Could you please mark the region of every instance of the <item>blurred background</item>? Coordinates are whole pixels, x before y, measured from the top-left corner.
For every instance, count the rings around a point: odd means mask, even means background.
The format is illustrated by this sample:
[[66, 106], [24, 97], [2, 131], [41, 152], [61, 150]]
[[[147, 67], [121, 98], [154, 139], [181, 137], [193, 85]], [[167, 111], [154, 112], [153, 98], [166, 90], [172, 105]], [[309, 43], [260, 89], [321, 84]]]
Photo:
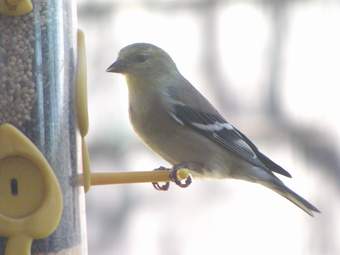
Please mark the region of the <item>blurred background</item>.
[[151, 255], [224, 254], [315, 254], [331, 255], [340, 254], [340, 156], [339, 152], [340, 120], [339, 112], [340, 58], [340, 1], [331, 0], [315, 1], [264, 0], [260, 1], [174, 0], [115, 1], [111, 0], [78, 0], [79, 27], [85, 31], [87, 45], [90, 123], [89, 144], [93, 171], [136, 170], [150, 170], [168, 164], [145, 147], [133, 131], [128, 119], [127, 89], [123, 76], [104, 72], [106, 68], [113, 62], [120, 48], [135, 42], [149, 42], [161, 47], [171, 55], [184, 76], [213, 102], [222, 114], [256, 143], [260, 149], [291, 173], [293, 178], [280, 178], [290, 187], [318, 207], [323, 213], [312, 218], [286, 200], [262, 186], [235, 180], [203, 181], [197, 180], [186, 190], [173, 185], [168, 192], [156, 192], [150, 184], [121, 185], [93, 187], [87, 195], [87, 213], [89, 254], [147, 254]]

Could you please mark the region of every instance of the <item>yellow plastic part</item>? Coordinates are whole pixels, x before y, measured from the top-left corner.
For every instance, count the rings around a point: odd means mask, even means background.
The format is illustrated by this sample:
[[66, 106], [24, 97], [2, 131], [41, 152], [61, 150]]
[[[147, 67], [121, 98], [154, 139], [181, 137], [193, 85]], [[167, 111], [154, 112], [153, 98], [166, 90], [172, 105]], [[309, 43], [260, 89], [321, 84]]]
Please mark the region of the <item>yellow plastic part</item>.
[[33, 8], [31, 0], [0, 0], [0, 14], [4, 15], [13, 16], [20, 16], [28, 13], [32, 11]]
[[76, 84], [76, 107], [78, 126], [82, 137], [85, 137], [88, 132], [89, 126], [88, 113], [87, 90], [87, 74], [86, 59], [85, 38], [84, 33], [78, 29], [77, 38], [78, 49], [77, 54], [77, 61]]
[[[145, 171], [140, 171], [118, 172], [98, 172], [79, 175], [78, 182], [79, 185], [84, 185], [86, 191], [89, 190], [90, 186], [95, 185], [101, 185], [120, 184], [137, 183], [160, 182], [170, 182], [171, 180], [169, 173], [170, 168], [167, 170], [161, 170], [153, 171], [155, 170]], [[183, 180], [189, 177], [190, 173], [188, 169], [179, 169], [177, 173], [177, 177], [179, 180]]]
[[[171, 181], [169, 169], [154, 171], [155, 170], [147, 171], [141, 171], [119, 172], [99, 172], [91, 173], [90, 166], [90, 160], [87, 145], [84, 138], [82, 138], [82, 154], [83, 174], [78, 176], [78, 184], [83, 185], [86, 193], [90, 189], [91, 185], [100, 185], [119, 184], [136, 183], [159, 182], [167, 182]], [[177, 177], [179, 180], [183, 180], [189, 177], [190, 173], [191, 172], [187, 169], [184, 168], [177, 171]]]
[[83, 179], [82, 184], [84, 187], [84, 191], [86, 192], [90, 189], [91, 183], [91, 178], [90, 165], [90, 161], [88, 149], [85, 140], [84, 136], [82, 139], [82, 155], [83, 173]]
[[[136, 183], [159, 182], [167, 182], [171, 181], [170, 176], [168, 170], [159, 170], [155, 171], [141, 171], [119, 172], [101, 172], [91, 173], [91, 185], [100, 185], [119, 184]], [[186, 179], [189, 175], [189, 171], [186, 169], [181, 169], [177, 172], [177, 176], [179, 180]]]
[[28, 138], [12, 125], [3, 123], [0, 127], [0, 235], [8, 237], [5, 253], [7, 255], [29, 255], [33, 238], [34, 239], [47, 237], [55, 230], [60, 221], [63, 207], [62, 202], [62, 194], [57, 179], [48, 163], [42, 154]]
[[30, 214], [36, 210], [43, 201], [44, 189], [44, 185], [43, 178], [39, 171], [36, 170], [37, 166], [25, 158], [20, 156], [11, 156], [5, 158], [0, 161], [0, 211], [4, 216], [16, 218], [20, 218]]

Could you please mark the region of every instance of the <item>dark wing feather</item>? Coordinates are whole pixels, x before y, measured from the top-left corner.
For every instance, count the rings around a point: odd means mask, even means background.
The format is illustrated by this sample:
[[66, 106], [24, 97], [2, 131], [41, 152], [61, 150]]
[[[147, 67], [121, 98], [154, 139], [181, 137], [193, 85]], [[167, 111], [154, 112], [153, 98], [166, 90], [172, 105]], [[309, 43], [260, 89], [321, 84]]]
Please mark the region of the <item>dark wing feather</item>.
[[251, 164], [261, 167], [265, 166], [268, 170], [273, 171], [291, 178], [291, 175], [285, 170], [272, 161], [258, 150], [256, 146], [243, 134], [238, 130], [227, 122], [222, 116], [214, 114], [198, 111], [185, 105], [177, 104], [173, 107], [175, 117], [197, 132], [203, 135], [224, 148], [233, 153], [237, 156]]
[[290, 173], [274, 162], [269, 158], [265, 155], [259, 151], [258, 152], [257, 154], [259, 159], [264, 163], [266, 167], [272, 171], [283, 175], [287, 177], [292, 177]]
[[258, 158], [266, 167], [272, 171], [283, 175], [287, 177], [292, 177], [290, 173], [274, 162], [269, 158], [261, 152], [258, 149], [246, 136], [234, 127], [234, 128], [242, 138], [245, 142], [246, 141], [249, 146], [253, 149], [256, 154]]

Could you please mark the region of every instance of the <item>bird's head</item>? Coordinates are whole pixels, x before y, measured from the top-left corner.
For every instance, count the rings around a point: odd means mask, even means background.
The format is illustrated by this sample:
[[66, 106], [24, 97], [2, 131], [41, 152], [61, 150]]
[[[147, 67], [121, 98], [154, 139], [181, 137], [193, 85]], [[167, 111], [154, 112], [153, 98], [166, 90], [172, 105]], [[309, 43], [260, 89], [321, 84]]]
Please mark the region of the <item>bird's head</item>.
[[119, 55], [117, 59], [112, 65], [107, 68], [107, 72], [121, 73], [125, 75], [144, 76], [142, 77], [157, 75], [158, 73], [163, 74], [169, 72], [177, 71], [176, 65], [171, 58], [165, 51], [158, 47], [154, 45], [145, 43], [135, 43], [125, 47], [120, 50]]

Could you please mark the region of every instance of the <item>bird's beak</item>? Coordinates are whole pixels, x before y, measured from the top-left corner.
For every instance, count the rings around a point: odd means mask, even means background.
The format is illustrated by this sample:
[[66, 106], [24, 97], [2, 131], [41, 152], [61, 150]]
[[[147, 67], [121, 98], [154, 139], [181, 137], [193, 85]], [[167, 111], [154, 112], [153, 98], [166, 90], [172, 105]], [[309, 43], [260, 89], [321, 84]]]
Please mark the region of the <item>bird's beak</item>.
[[106, 69], [107, 72], [122, 73], [124, 73], [127, 67], [127, 65], [125, 61], [121, 59], [119, 59], [117, 60]]

